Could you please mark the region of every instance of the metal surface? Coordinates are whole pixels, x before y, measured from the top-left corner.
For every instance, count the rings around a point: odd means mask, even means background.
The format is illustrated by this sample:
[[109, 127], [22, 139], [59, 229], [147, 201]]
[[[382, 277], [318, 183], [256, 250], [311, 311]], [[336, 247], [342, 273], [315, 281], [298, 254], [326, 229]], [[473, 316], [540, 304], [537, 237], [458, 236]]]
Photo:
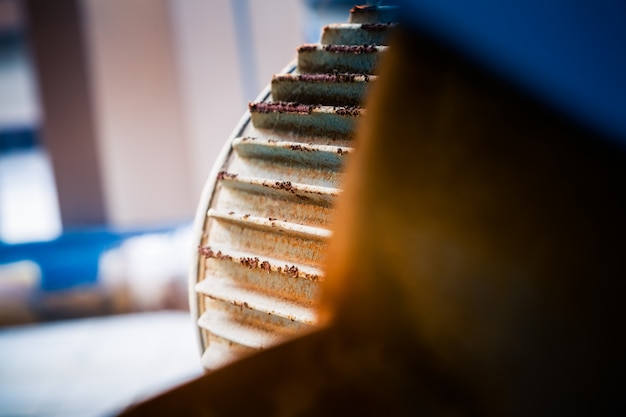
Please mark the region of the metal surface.
[[203, 366], [208, 370], [216, 369], [236, 359], [308, 331], [316, 322], [316, 302], [323, 275], [322, 269], [336, 199], [340, 194], [343, 164], [353, 151], [351, 142], [355, 126], [366, 110], [358, 106], [375, 76], [371, 75], [385, 47], [378, 45], [335, 45], [334, 41], [384, 40], [391, 26], [350, 24], [326, 27], [321, 39], [330, 45], [304, 45], [298, 49], [298, 60], [273, 78], [271, 84], [249, 108], [225, 146], [207, 182], [199, 206], [194, 229], [198, 249], [190, 279], [190, 305], [199, 325]]

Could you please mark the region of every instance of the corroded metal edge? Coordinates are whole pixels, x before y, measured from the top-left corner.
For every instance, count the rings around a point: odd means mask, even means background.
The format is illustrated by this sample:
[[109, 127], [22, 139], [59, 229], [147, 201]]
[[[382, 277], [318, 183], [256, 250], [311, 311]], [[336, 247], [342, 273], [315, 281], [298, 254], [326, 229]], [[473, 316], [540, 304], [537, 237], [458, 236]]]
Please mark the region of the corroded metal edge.
[[[233, 141], [241, 136], [251, 122], [251, 113], [246, 110], [234, 130], [226, 141], [214, 163], [203, 189], [194, 221], [192, 239], [196, 246], [201, 246], [204, 241], [204, 235], [209, 218], [207, 214], [213, 202], [217, 183], [215, 179], [224, 168], [233, 152]], [[203, 331], [197, 324], [200, 314], [200, 304], [202, 295], [196, 293], [195, 287], [198, 282], [198, 277], [204, 276], [205, 266], [203, 256], [195, 249], [192, 256], [188, 285], [189, 306], [194, 327], [198, 330], [197, 334], [201, 356], [209, 342], [204, 337]], [[256, 101], [267, 101], [271, 95], [271, 82], [264, 89], [258, 96]], [[286, 74], [295, 72], [296, 66], [295, 59], [280, 72]]]

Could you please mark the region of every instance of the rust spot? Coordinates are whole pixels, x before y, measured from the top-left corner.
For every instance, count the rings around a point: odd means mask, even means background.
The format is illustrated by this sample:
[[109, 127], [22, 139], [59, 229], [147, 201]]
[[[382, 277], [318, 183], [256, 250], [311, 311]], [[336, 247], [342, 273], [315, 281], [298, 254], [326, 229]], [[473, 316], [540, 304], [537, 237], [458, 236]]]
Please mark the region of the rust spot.
[[233, 300], [231, 303], [235, 306], [240, 307], [251, 308], [247, 302], [243, 301]]
[[350, 53], [359, 55], [361, 54], [374, 53], [378, 51], [377, 46], [371, 45], [366, 44], [364, 45], [324, 45], [324, 50], [329, 52], [336, 53]]
[[303, 104], [295, 102], [282, 102], [267, 102], [249, 103], [248, 107], [251, 112], [262, 113], [287, 113], [306, 114], [310, 114], [314, 109], [319, 107], [319, 105], [315, 105]]
[[368, 31], [383, 31], [391, 27], [393, 25], [390, 23], [366, 23], [361, 25], [361, 29]]
[[280, 189], [294, 193], [295, 193], [295, 190], [290, 181], [278, 181], [271, 187], [276, 189]]
[[232, 261], [232, 256], [224, 254], [219, 250], [215, 252], [208, 246], [200, 246], [199, 245], [198, 250], [199, 253], [207, 258], [212, 258], [220, 260], [227, 260]]
[[217, 180], [230, 179], [235, 179], [237, 176], [237, 174], [227, 173], [229, 172], [224, 171], [220, 171], [217, 176]]
[[206, 257], [213, 257], [213, 253], [212, 249], [208, 246], [203, 246], [199, 245], [198, 248], [198, 253]]
[[301, 151], [303, 150], [303, 147], [300, 145], [296, 144], [292, 144], [290, 147], [290, 149], [296, 151], [296, 150]]
[[234, 211], [231, 211], [227, 214], [232, 215], [236, 214], [235, 213]]
[[278, 219], [276, 218], [275, 218], [269, 217], [268, 220], [270, 221], [274, 221]]
[[250, 269], [257, 268], [259, 265], [259, 258], [257, 257], [251, 258], [245, 257], [247, 258], [242, 258], [240, 261], [241, 264], [249, 268]]
[[242, 217], [245, 219], [248, 219], [250, 216], [250, 214], [246, 214]]
[[263, 261], [260, 266], [260, 267], [268, 273], [270, 272], [271, 268], [271, 264], [267, 261]]
[[339, 155], [343, 155], [344, 153], [343, 149], [342, 148], [338, 148], [337, 151], [337, 152]]
[[302, 52], [306, 52], [313, 51], [317, 49], [317, 46], [314, 44], [303, 44], [305, 45], [301, 45], [297, 48], [297, 52], [299, 53]]
[[301, 74], [294, 77], [277, 78], [278, 80], [285, 79], [283, 80], [294, 81], [309, 82], [313, 83], [320, 82], [332, 83], [351, 82], [355, 82], [356, 78], [362, 78], [362, 80], [366, 82], [369, 81], [369, 75], [365, 74], [357, 73], [341, 73], [336, 70], [331, 73], [305, 74]]
[[361, 112], [361, 108], [358, 106], [347, 106], [343, 107], [338, 107], [335, 109], [335, 113], [339, 115], [352, 116], [360, 116]]
[[305, 273], [305, 278], [310, 280], [313, 281], [319, 281], [320, 277], [319, 275], [315, 274], [307, 273], [306, 275]]
[[284, 270], [286, 274], [293, 277], [297, 277], [299, 272], [299, 268], [294, 265], [290, 266], [289, 265], [285, 265]]

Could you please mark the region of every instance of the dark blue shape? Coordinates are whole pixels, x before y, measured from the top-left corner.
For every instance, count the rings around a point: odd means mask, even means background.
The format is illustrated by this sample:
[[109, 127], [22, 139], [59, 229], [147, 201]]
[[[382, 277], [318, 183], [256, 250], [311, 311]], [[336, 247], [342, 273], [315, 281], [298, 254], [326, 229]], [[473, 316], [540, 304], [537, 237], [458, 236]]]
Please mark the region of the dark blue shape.
[[28, 149], [32, 148], [39, 143], [39, 136], [37, 128], [29, 126], [15, 126], [9, 128], [5, 127], [0, 130], [0, 153], [20, 149]]
[[480, 64], [572, 117], [614, 139], [622, 145], [626, 145], [626, 2], [622, 0], [515, 0], [400, 0], [403, 23], [434, 36], [462, 52]]

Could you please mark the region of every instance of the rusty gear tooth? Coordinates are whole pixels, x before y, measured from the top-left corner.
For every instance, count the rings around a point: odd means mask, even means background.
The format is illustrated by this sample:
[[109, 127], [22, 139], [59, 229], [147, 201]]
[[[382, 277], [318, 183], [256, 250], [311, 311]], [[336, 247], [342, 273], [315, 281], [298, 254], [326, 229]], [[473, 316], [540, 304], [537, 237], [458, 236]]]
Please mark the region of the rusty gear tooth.
[[[316, 323], [315, 303], [323, 277], [321, 270], [336, 198], [341, 194], [340, 186], [345, 155], [352, 152], [354, 127], [366, 110], [361, 106], [366, 90], [377, 81], [372, 73], [380, 56], [387, 52], [383, 42], [391, 26], [386, 19], [394, 13], [387, 8], [355, 7], [351, 18], [359, 21], [324, 29], [328, 39], [351, 39], [345, 42], [324, 42], [299, 46], [297, 59], [289, 70], [274, 76], [265, 92], [256, 100], [249, 103], [245, 118], [232, 136], [207, 183], [207, 191], [198, 210], [199, 244], [196, 251], [196, 267], [190, 283], [195, 292], [191, 299], [191, 308], [198, 321], [205, 369], [214, 369], [226, 364], [232, 358], [271, 346], [287, 337], [293, 337]], [[358, 39], [377, 40], [357, 43]], [[284, 94], [279, 98], [280, 85]]]

